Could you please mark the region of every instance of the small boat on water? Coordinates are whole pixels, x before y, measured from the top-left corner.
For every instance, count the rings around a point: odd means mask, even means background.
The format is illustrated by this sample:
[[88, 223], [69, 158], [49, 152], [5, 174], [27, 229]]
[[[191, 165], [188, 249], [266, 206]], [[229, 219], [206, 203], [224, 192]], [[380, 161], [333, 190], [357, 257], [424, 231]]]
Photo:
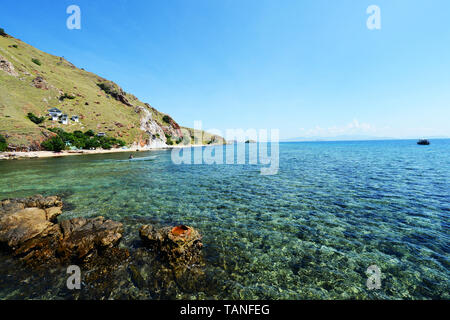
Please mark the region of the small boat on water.
[[429, 140], [425, 139], [421, 139], [416, 143], [419, 145], [430, 145], [430, 144]]
[[155, 160], [156, 158], [156, 156], [149, 156], [147, 157], [142, 157], [138, 158], [130, 157], [128, 159], [124, 160], [117, 160], [115, 161], [122, 162], [126, 162], [143, 161], [148, 161]]

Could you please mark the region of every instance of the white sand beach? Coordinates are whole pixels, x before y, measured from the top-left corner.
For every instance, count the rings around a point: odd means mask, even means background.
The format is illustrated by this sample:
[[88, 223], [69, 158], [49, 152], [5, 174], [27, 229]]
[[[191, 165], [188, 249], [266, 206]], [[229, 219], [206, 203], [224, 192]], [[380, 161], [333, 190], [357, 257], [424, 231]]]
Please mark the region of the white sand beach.
[[[0, 152], [0, 160], [13, 160], [24, 159], [41, 158], [60, 157], [80, 155], [98, 154], [115, 153], [123, 152], [127, 153], [134, 152], [142, 152], [156, 150], [174, 149], [178, 148], [197, 147], [207, 146], [208, 145], [175, 145], [177, 146], [157, 147], [142, 147], [120, 148], [105, 149], [85, 150], [65, 150], [60, 152], [44, 151], [15, 152]], [[212, 144], [208, 146], [214, 146]], [[216, 146], [220, 144], [215, 144]]]

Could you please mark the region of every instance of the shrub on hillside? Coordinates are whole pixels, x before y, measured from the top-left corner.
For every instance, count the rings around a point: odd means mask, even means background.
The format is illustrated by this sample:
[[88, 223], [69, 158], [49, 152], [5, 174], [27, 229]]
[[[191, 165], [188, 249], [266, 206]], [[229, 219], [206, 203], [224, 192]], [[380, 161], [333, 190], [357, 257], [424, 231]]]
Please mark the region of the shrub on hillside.
[[34, 63], [37, 65], [41, 66], [41, 64], [40, 60], [39, 60], [35, 58], [33, 58], [32, 61]]
[[50, 151], [59, 152], [65, 149], [65, 144], [61, 137], [59, 136], [55, 136], [57, 137], [53, 137], [43, 142], [41, 145], [45, 150]]
[[98, 139], [101, 147], [104, 149], [110, 149], [114, 146], [115, 147], [121, 147], [125, 146], [125, 142], [121, 140], [115, 138], [109, 137], [99, 137]]
[[106, 142], [101, 145], [102, 149], [108, 150], [112, 148], [112, 146], [108, 143]]
[[127, 93], [123, 92], [121, 93], [118, 88], [117, 88], [111, 83], [98, 83], [97, 86], [107, 94], [111, 95], [114, 99], [119, 100], [119, 96], [122, 94], [124, 95]]
[[88, 136], [93, 137], [95, 134], [93, 130], [89, 130], [84, 133], [87, 137]]
[[38, 117], [32, 113], [28, 113], [27, 116], [29, 120], [36, 124], [41, 124], [45, 119], [45, 117]]
[[7, 35], [4, 29], [2, 28], [0, 28], [0, 36], [6, 36]]
[[169, 145], [174, 145], [174, 143], [171, 139], [171, 137], [168, 137], [166, 141], [166, 144]]
[[90, 150], [91, 149], [95, 149], [100, 147], [100, 145], [99, 141], [93, 138], [91, 138], [87, 140], [86, 141], [84, 149]]
[[162, 119], [163, 119], [163, 121], [169, 124], [171, 120], [171, 117], [167, 115], [164, 115]]
[[174, 145], [174, 141], [173, 143], [172, 138], [169, 134], [165, 133], [166, 140], [166, 144], [169, 145]]
[[78, 131], [74, 131], [73, 134], [75, 137], [80, 138], [84, 137], [84, 133], [82, 131], [76, 130]]
[[98, 83], [97, 86], [105, 92], [105, 93], [110, 94], [114, 93], [114, 92], [113, 88], [109, 85], [104, 83]]
[[62, 95], [59, 99], [60, 101], [64, 101], [66, 99], [75, 99], [75, 96], [70, 95], [66, 93], [63, 94], [65, 95]]
[[2, 135], [0, 135], [0, 152], [6, 151], [8, 146], [7, 141], [6, 143], [6, 138]]

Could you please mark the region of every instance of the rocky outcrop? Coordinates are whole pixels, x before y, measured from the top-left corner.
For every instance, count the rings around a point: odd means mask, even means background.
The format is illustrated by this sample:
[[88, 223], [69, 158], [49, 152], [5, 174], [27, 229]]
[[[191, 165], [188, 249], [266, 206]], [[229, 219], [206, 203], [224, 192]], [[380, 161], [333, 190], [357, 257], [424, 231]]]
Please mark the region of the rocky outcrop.
[[167, 115], [166, 114], [163, 118], [163, 123], [161, 126], [165, 134], [166, 134], [174, 139], [178, 139], [183, 137], [183, 133], [178, 123], [169, 116]]
[[106, 249], [114, 247], [121, 239], [123, 230], [122, 224], [100, 217], [91, 219], [77, 218], [57, 223], [57, 218], [62, 212], [62, 200], [58, 197], [44, 197], [40, 195], [23, 199], [4, 200], [0, 202], [0, 244], [29, 265], [36, 265], [66, 261], [86, 262], [100, 254]]
[[43, 77], [39, 76], [32, 80], [32, 85], [36, 88], [46, 90], [48, 90], [48, 84]]
[[124, 94], [120, 93], [112, 97], [116, 98], [115, 99], [128, 106], [133, 107], [133, 106], [128, 100]]
[[153, 115], [157, 113], [156, 109], [147, 104], [144, 106], [136, 106], [134, 109], [136, 113], [140, 114], [140, 129], [146, 133], [138, 142], [139, 146], [155, 147], [159, 148], [168, 146], [168, 136], [172, 142], [176, 142], [183, 138], [184, 135], [189, 136], [189, 132], [185, 131], [169, 116], [165, 115], [167, 122], [160, 123]]
[[[150, 249], [158, 258], [160, 266], [156, 272], [158, 279], [168, 287], [173, 283], [187, 291], [196, 291], [198, 286], [205, 281], [204, 262], [202, 252], [203, 245], [201, 241], [202, 237], [198, 231], [191, 227], [182, 225], [174, 227], [167, 227], [157, 228], [151, 225], [145, 225], [140, 228], [140, 236], [145, 246]], [[136, 252], [137, 260], [146, 254], [142, 249]], [[139, 278], [135, 276], [136, 282], [139, 283]]]
[[158, 147], [167, 147], [165, 133], [164, 131], [158, 124], [155, 120], [153, 120], [152, 112], [145, 107], [140, 106], [136, 106], [135, 109], [136, 113], [140, 114], [140, 129], [145, 132], [148, 136], [145, 141], [141, 141], [140, 146]]
[[202, 256], [202, 249], [203, 245], [201, 241], [202, 237], [198, 231], [191, 227], [182, 225], [174, 227], [169, 227], [157, 228], [151, 225], [145, 225], [140, 228], [140, 236], [146, 246], [151, 248], [154, 250], [175, 269], [182, 267], [184, 267], [201, 262]]
[[87, 260], [96, 255], [100, 251], [106, 248], [112, 248], [118, 243], [122, 236], [123, 231], [123, 227], [121, 223], [106, 219], [102, 217], [98, 217], [93, 219], [77, 218], [60, 222], [59, 225], [63, 235], [58, 249], [58, 253], [61, 257], [78, 260]]
[[0, 55], [0, 70], [2, 70], [8, 74], [15, 77], [18, 77], [19, 75], [15, 69], [12, 63], [7, 60], [7, 59]]
[[97, 84], [99, 88], [103, 90], [105, 93], [110, 95], [115, 99], [128, 106], [133, 107], [133, 106], [128, 100], [126, 97], [126, 92], [122, 90], [119, 86], [112, 82], [104, 79], [100, 81], [105, 81]]

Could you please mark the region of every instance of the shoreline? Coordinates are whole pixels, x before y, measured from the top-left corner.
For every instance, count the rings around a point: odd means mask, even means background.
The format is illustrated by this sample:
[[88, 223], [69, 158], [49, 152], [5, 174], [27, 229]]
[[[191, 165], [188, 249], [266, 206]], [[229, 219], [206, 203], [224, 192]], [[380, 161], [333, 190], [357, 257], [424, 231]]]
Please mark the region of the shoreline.
[[[46, 151], [39, 151], [17, 152], [0, 152], [0, 160], [8, 160], [31, 159], [50, 158], [72, 156], [83, 155], [100, 154], [117, 153], [126, 152], [130, 153], [151, 151], [162, 150], [167, 150], [181, 148], [196, 147], [211, 146], [213, 145], [190, 145], [182, 146], [176, 145], [178, 146], [152, 147], [140, 147], [124, 149], [122, 148], [103, 149], [89, 150], [65, 150], [60, 152]], [[214, 144], [214, 146], [221, 145], [223, 144]]]

